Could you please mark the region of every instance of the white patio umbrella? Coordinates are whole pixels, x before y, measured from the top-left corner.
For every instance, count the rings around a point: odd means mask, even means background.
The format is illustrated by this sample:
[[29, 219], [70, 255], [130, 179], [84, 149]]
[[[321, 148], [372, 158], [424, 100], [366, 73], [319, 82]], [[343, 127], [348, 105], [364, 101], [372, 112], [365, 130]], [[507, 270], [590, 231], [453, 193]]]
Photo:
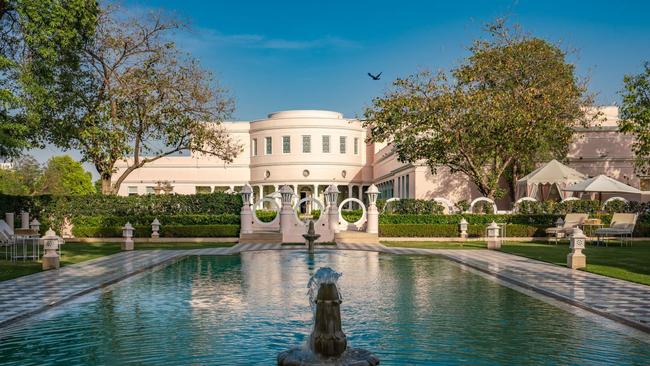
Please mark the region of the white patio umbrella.
[[597, 177], [590, 178], [571, 186], [564, 188], [565, 191], [594, 193], [598, 193], [599, 197], [599, 201], [602, 201], [602, 193], [625, 193], [638, 194], [642, 192], [639, 189], [635, 188], [609, 177], [602, 175], [595, 176]]
[[587, 175], [565, 165], [554, 159], [520, 179], [517, 181], [516, 190], [516, 199], [527, 196], [536, 198], [539, 196], [540, 200], [546, 199], [550, 191], [553, 186], [557, 187], [558, 192], [565, 198], [568, 196], [563, 192], [564, 188], [571, 185], [582, 181], [587, 178]]

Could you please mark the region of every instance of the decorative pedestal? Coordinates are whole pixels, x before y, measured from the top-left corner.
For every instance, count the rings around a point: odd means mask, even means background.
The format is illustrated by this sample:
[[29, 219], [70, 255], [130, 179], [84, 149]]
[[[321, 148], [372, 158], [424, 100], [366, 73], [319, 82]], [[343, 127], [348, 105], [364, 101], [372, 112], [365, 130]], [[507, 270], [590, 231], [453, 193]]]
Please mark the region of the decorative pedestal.
[[586, 236], [580, 228], [576, 227], [570, 237], [570, 246], [571, 252], [567, 256], [567, 267], [570, 268], [575, 269], [586, 268], [586, 256], [581, 252], [585, 247], [586, 240]]
[[123, 228], [123, 237], [124, 239], [121, 246], [121, 249], [125, 251], [130, 251], [134, 249], [133, 234], [134, 229], [132, 225], [128, 222], [127, 222], [125, 226]]
[[60, 242], [59, 238], [51, 228], [46, 233], [44, 237], [42, 238], [44, 245], [45, 254], [42, 258], [42, 270], [58, 269], [60, 266], [60, 257], [57, 252]]
[[501, 245], [501, 239], [499, 236], [500, 227], [494, 221], [488, 226], [487, 231], [487, 249], [500, 249]]
[[366, 232], [372, 234], [378, 234], [379, 225], [378, 220], [379, 216], [379, 212], [376, 203], [379, 193], [378, 188], [373, 184], [371, 184], [366, 192], [368, 196], [368, 202], [369, 202], [367, 214], [367, 225]]

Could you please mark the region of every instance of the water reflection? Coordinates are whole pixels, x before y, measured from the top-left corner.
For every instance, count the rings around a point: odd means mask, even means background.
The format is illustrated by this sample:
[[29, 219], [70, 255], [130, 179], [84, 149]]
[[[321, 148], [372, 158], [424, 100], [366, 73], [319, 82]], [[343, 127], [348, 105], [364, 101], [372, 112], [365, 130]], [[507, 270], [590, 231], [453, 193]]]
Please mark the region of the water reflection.
[[650, 356], [649, 344], [621, 332], [568, 313], [477, 275], [464, 271], [456, 264], [437, 258], [380, 255], [372, 252], [322, 251], [310, 256], [306, 252], [264, 251], [224, 257], [192, 257], [159, 270], [142, 275], [39, 316], [0, 335], [0, 364], [15, 365], [59, 363], [69, 365], [102, 364], [112, 365], [131, 364], [177, 365], [182, 364], [226, 364], [233, 365], [272, 364], [278, 352], [303, 342], [311, 327], [311, 315], [306, 295], [306, 282], [317, 267], [329, 266], [344, 273], [339, 282], [343, 300], [342, 308], [343, 327], [351, 346], [372, 349], [382, 360], [382, 364], [468, 364], [477, 365], [510, 364], [542, 365], [553, 364], [591, 365], [606, 364], [646, 364]]

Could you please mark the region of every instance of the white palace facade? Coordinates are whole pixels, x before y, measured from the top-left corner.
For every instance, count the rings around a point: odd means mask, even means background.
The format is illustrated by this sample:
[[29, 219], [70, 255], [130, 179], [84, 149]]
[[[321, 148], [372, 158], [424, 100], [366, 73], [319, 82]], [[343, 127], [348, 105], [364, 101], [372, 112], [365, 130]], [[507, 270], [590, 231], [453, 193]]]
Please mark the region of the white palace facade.
[[[202, 155], [172, 156], [160, 159], [132, 172], [121, 184], [119, 195], [152, 194], [165, 185], [175, 194], [189, 194], [222, 191], [238, 191], [245, 182], [253, 187], [255, 200], [276, 192], [281, 185], [288, 184], [303, 198], [316, 196], [323, 203], [323, 191], [331, 184], [337, 184], [342, 198], [349, 197], [361, 198], [369, 185], [374, 183], [380, 190], [380, 198], [411, 198], [430, 199], [441, 197], [456, 202], [482, 196], [463, 174], [451, 174], [443, 168], [434, 175], [425, 165], [400, 163], [390, 145], [366, 143], [367, 131], [359, 120], [345, 118], [338, 112], [318, 110], [293, 110], [270, 113], [266, 119], [247, 122], [224, 122], [224, 127], [244, 148], [230, 165], [217, 158]], [[618, 112], [616, 107], [603, 107], [602, 111], [608, 119], [598, 127], [577, 129], [567, 159], [569, 165], [588, 175], [605, 174], [643, 190], [649, 190], [650, 179], [634, 175], [631, 138], [618, 132]], [[118, 174], [129, 164], [128, 160], [118, 164]], [[507, 210], [510, 200], [506, 199], [497, 204]]]

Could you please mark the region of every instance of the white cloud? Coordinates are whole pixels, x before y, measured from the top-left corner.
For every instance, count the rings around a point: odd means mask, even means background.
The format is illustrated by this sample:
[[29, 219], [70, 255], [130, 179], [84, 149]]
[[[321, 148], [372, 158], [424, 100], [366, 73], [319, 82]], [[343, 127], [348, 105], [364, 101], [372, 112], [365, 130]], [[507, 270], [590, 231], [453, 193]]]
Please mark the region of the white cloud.
[[286, 50], [298, 50], [322, 48], [357, 48], [361, 46], [357, 42], [337, 37], [330, 36], [326, 36], [316, 39], [302, 40], [275, 38], [270, 38], [257, 34], [223, 34], [209, 28], [195, 28], [190, 32], [183, 34], [177, 36], [179, 43], [187, 44], [188, 43], [197, 46], [213, 46], [251, 48]]

